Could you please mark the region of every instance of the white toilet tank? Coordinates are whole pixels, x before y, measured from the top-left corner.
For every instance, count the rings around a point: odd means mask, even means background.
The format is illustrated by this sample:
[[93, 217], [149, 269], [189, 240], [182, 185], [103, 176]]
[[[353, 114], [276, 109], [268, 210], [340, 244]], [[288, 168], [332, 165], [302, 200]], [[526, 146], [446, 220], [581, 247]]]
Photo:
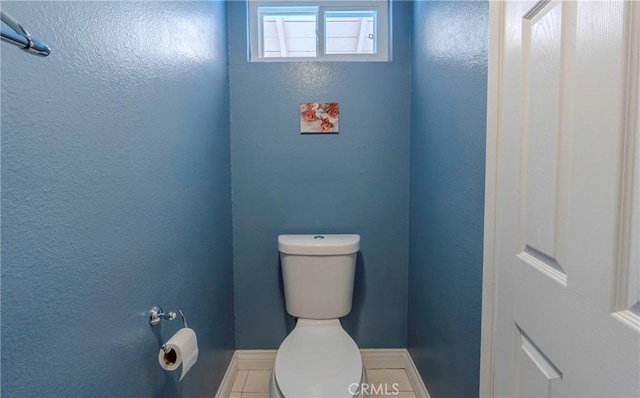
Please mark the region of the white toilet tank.
[[356, 260], [360, 242], [360, 236], [355, 234], [344, 235], [279, 235], [278, 240], [278, 246], [281, 260], [286, 307], [288, 313], [296, 317], [308, 319], [335, 319], [345, 316], [351, 311]]

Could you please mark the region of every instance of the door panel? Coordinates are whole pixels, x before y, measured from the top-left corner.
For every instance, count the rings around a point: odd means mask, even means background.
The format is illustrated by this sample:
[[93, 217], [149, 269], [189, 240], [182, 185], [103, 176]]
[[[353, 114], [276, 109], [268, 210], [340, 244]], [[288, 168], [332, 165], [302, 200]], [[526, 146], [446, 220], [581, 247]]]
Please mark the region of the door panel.
[[579, 2], [577, 8], [575, 80], [575, 99], [573, 107], [573, 126], [570, 132], [572, 136], [570, 194], [568, 233], [568, 261], [572, 264], [580, 264], [581, 270], [570, 276], [568, 286], [590, 302], [611, 313], [614, 309], [618, 255], [618, 233], [620, 228], [618, 214], [621, 198], [622, 137], [624, 133], [624, 116], [625, 80], [625, 11], [631, 4], [620, 1], [585, 1]]
[[562, 28], [563, 4], [553, 1], [546, 6], [532, 11], [523, 20], [523, 139], [522, 180], [523, 187], [521, 208], [524, 234], [520, 257], [531, 265], [556, 278], [561, 284], [566, 284], [566, 264], [560, 262], [558, 256], [561, 251], [559, 239], [562, 232], [558, 230], [566, 221], [558, 210], [565, 183], [561, 177], [559, 159], [560, 141], [559, 137], [561, 108], [564, 104], [560, 97], [561, 69]]
[[518, 372], [518, 396], [523, 397], [552, 397], [557, 396], [558, 386], [562, 378], [562, 373], [557, 368], [540, 349], [519, 327], [516, 327], [517, 331], [516, 340], [519, 346], [516, 349]]
[[[620, 319], [631, 323], [640, 318], [640, 135], [640, 93], [629, 91], [627, 99], [627, 110], [626, 129], [628, 133], [625, 135], [623, 144], [624, 158], [622, 182], [623, 188], [623, 198], [621, 206], [621, 233], [620, 242], [621, 254], [618, 278], [618, 311], [617, 315]], [[632, 52], [628, 73], [630, 85], [640, 86], [640, 63], [637, 59], [640, 55], [640, 39], [631, 44]], [[640, 23], [630, 26], [630, 37], [640, 37]], [[640, 10], [635, 15], [635, 19], [640, 19]], [[631, 133], [635, 123], [635, 134]], [[635, 63], [632, 55], [635, 54]], [[625, 217], [630, 213], [630, 218]]]

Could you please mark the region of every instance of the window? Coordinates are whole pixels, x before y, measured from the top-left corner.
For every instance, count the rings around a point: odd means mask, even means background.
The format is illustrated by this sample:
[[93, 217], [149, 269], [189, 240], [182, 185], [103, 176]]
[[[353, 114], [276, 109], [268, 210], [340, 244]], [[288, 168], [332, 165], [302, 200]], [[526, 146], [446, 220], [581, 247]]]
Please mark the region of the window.
[[298, 1], [248, 0], [249, 48], [249, 60], [253, 62], [285, 61], [390, 61], [390, 44], [389, 1], [318, 1], [302, 0]]

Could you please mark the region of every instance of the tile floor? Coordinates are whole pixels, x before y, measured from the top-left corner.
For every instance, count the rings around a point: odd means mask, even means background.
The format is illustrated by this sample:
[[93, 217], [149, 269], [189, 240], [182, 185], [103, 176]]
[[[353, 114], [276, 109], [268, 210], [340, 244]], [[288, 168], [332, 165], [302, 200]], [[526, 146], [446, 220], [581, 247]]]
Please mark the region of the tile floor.
[[[271, 374], [271, 370], [240, 370], [237, 375], [233, 385], [231, 394], [229, 398], [269, 398], [269, 385]], [[400, 393], [396, 395], [369, 395], [370, 398], [384, 397], [405, 398], [416, 398], [411, 384], [404, 369], [373, 369], [367, 369], [368, 382], [372, 385], [388, 384], [388, 392], [391, 392], [393, 383], [397, 383]]]

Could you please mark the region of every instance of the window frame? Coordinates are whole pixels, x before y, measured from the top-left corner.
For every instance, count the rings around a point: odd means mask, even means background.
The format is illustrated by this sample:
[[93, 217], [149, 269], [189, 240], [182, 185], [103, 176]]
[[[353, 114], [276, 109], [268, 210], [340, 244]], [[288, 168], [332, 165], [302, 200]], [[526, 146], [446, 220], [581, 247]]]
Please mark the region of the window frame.
[[[325, 0], [321, 1], [301, 0], [247, 0], [247, 23], [248, 45], [247, 57], [249, 62], [390, 62], [392, 58], [391, 0]], [[264, 57], [262, 52], [264, 38], [262, 32], [261, 16], [265, 14], [259, 11], [261, 7], [270, 8], [283, 7], [294, 8], [317, 8], [316, 27], [316, 57]], [[351, 11], [376, 11], [376, 53], [350, 54], [325, 54], [326, 41], [325, 34], [326, 12], [348, 12]]]

